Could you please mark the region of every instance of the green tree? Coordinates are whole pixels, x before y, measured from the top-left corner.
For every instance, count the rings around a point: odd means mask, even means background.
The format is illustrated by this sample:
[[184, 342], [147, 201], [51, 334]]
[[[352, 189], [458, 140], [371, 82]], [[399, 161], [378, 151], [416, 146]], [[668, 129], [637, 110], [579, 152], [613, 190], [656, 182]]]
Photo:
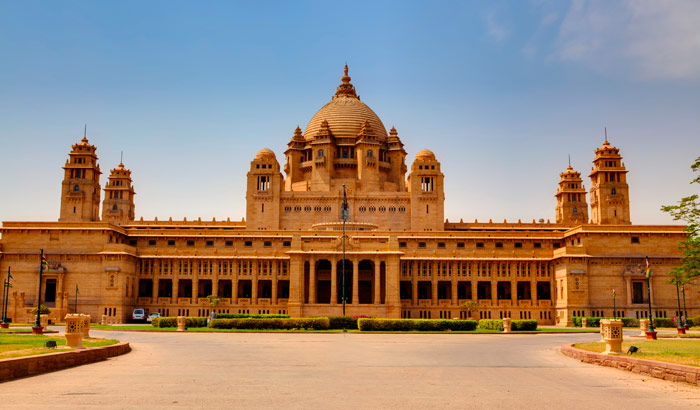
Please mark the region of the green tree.
[[[669, 274], [671, 278], [668, 283], [682, 286], [697, 279], [700, 275], [700, 204], [698, 194], [695, 194], [682, 198], [677, 205], [661, 206], [662, 211], [670, 214], [676, 221], [680, 220], [686, 223], [686, 238], [679, 243], [679, 249], [683, 252], [682, 265], [672, 270]], [[700, 169], [700, 158], [699, 156], [691, 166], [692, 172], [698, 172]], [[700, 176], [698, 176], [690, 182], [692, 184], [700, 184]]]
[[469, 300], [465, 302], [460, 306], [462, 310], [466, 311], [468, 314], [468, 318], [469, 316], [470, 320], [473, 312], [478, 312], [479, 310], [479, 306], [478, 302], [471, 300]]
[[211, 307], [215, 307], [219, 306], [220, 302], [220, 298], [218, 296], [212, 295], [207, 296], [207, 297], [209, 300], [209, 304]]

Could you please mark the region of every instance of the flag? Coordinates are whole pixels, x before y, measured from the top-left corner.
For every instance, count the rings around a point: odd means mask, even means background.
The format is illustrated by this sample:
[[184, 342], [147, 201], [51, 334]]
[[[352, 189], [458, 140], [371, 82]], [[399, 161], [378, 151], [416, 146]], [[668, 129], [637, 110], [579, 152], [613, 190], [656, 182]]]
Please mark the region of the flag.
[[9, 266], [8, 269], [8, 280], [10, 279], [14, 279], [13, 275], [12, 275]]
[[43, 267], [47, 270], [49, 270], [50, 269], [49, 264], [45, 256], [42, 256], [41, 259], [41, 263]]
[[5, 280], [4, 284], [6, 288], [11, 288], [14, 286], [8, 281], [10, 280]]
[[646, 278], [649, 279], [651, 274], [651, 271], [648, 257], [646, 257]]
[[612, 294], [613, 298], [615, 298], [616, 294], [615, 290], [613, 287]]
[[342, 212], [341, 212], [343, 220], [347, 220], [349, 212], [348, 211], [348, 207], [346, 191], [345, 186], [343, 186], [343, 197]]

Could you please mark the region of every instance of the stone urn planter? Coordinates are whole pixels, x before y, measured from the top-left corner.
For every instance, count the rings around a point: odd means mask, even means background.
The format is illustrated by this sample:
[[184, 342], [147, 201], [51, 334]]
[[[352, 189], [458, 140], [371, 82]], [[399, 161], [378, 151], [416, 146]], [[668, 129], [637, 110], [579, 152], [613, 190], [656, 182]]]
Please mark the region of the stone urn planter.
[[84, 315], [76, 314], [70, 314], [65, 317], [66, 328], [65, 332], [66, 342], [67, 346], [74, 348], [83, 348], [82, 341], [84, 332], [85, 320]]
[[649, 329], [649, 319], [640, 319], [640, 332], [639, 336], [645, 336]]
[[600, 322], [603, 339], [606, 345], [605, 351], [602, 353], [608, 355], [613, 355], [622, 354], [621, 346], [623, 339], [623, 324], [621, 320], [615, 319], [602, 319]]
[[511, 319], [509, 318], [504, 318], [503, 321], [503, 328], [504, 328], [503, 332], [506, 333], [511, 333]]

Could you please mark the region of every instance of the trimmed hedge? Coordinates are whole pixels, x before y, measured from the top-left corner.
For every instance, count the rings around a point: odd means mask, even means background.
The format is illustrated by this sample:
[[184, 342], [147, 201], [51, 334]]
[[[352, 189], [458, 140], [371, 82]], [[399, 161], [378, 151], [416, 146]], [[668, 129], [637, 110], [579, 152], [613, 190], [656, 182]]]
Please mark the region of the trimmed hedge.
[[[161, 317], [157, 318], [153, 318], [151, 323], [153, 327], [163, 328], [170, 327], [177, 327], [177, 317]], [[203, 327], [207, 327], [207, 317], [186, 317], [186, 327], [191, 328]]]
[[328, 316], [329, 322], [329, 329], [347, 329], [354, 330], [358, 328], [357, 320], [358, 321], [357, 317], [347, 316]]
[[503, 321], [500, 319], [482, 319], [478, 321], [478, 325], [479, 329], [503, 331], [504, 330], [503, 325]]
[[473, 320], [426, 319], [389, 319], [367, 318], [359, 318], [357, 323], [360, 331], [444, 331], [448, 330], [453, 331], [472, 331], [477, 329], [477, 322]]
[[537, 320], [511, 320], [511, 331], [533, 331], [537, 330], [538, 325]]
[[254, 314], [232, 313], [217, 313], [217, 319], [230, 319], [249, 318], [256, 319], [277, 318], [290, 318], [290, 316], [285, 314]]
[[[614, 319], [611, 317], [585, 317], [587, 320], [587, 327], [591, 328], [594, 327], [600, 327], [600, 319]], [[617, 319], [622, 320], [624, 327], [639, 327], [639, 320], [634, 318], [628, 317], [616, 318]], [[572, 322], [575, 327], [582, 327], [582, 321], [580, 320], [584, 317], [577, 317], [572, 317]]]
[[255, 319], [251, 318], [229, 319], [215, 319], [210, 322], [210, 327], [221, 329], [243, 329], [260, 330], [283, 329], [302, 329], [325, 330], [329, 328], [329, 319], [326, 317], [319, 317], [317, 318], [269, 318]]
[[654, 327], [656, 328], [660, 327], [675, 328], [676, 326], [671, 318], [654, 318], [653, 321]]

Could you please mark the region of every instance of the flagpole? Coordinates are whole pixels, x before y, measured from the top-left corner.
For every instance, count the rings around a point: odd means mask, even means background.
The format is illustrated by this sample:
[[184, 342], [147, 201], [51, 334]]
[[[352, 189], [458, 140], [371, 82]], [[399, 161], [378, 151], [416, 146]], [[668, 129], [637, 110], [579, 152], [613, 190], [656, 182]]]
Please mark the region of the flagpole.
[[7, 295], [9, 292], [9, 288], [8, 286], [9, 282], [10, 268], [8, 265], [8, 275], [6, 280], [3, 284], [3, 292], [2, 313], [2, 323], [6, 323], [7, 300]]
[[44, 262], [44, 254], [43, 247], [40, 251], [40, 265], [39, 282], [39, 286], [37, 298], [37, 313], [35, 323], [35, 327], [40, 328], [41, 326], [40, 316], [41, 306], [41, 285], [43, 272]]
[[345, 236], [345, 225], [347, 217], [347, 209], [345, 184], [343, 184], [343, 192], [344, 198], [343, 202], [341, 215], [343, 222], [343, 228], [342, 232], [343, 238], [343, 246], [342, 269], [342, 288], [343, 316], [347, 315], [346, 314], [346, 307], [345, 284], [345, 269], [346, 259]]
[[613, 318], [616, 319], [616, 304], [615, 302], [616, 298], [615, 289], [613, 289]]
[[77, 310], [78, 304], [78, 284], [76, 283], [75, 300], [75, 311], [76, 315], [78, 312], [78, 308]]
[[684, 284], [681, 288], [681, 292], [683, 297], [683, 301], [684, 317], [684, 327], [688, 325], [687, 320], [687, 310], [685, 297], [684, 286]]
[[647, 274], [646, 274], [648, 282], [648, 286], [647, 289], [648, 293], [649, 325], [649, 332], [654, 332], [653, 317], [652, 313], [651, 300], [651, 271], [650, 269], [648, 256], [646, 256]]
[[677, 297], [678, 311], [678, 315], [677, 313], [678, 320], [677, 325], [677, 329], [681, 329], [683, 327], [681, 324], [681, 320], [683, 316], [683, 312], [681, 311], [680, 298], [679, 285], [677, 281], [676, 282]]

